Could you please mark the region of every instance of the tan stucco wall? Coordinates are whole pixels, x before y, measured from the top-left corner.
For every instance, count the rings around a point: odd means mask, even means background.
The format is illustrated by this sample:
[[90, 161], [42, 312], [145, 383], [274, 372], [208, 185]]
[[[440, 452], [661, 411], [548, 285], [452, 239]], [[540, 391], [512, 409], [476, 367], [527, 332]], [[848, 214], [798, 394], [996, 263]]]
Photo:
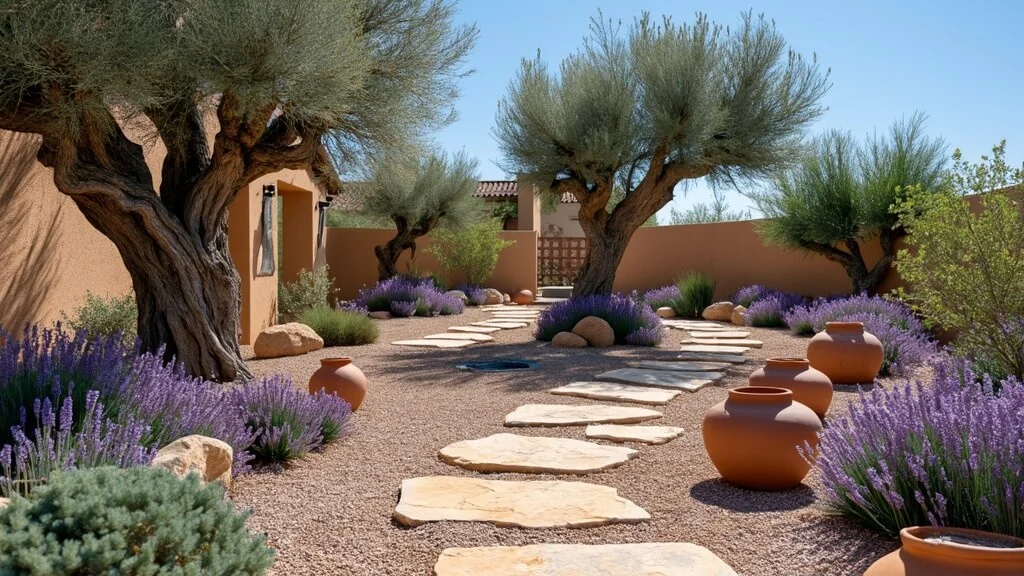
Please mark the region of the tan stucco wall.
[[[375, 246], [384, 244], [395, 235], [394, 230], [387, 229], [341, 228], [329, 228], [325, 231], [326, 245], [324, 252], [333, 278], [336, 295], [339, 299], [348, 300], [357, 296], [359, 289], [374, 285], [377, 280], [377, 260], [373, 250]], [[536, 256], [536, 233], [532, 231], [503, 231], [502, 238], [516, 242], [503, 250], [499, 258], [494, 277], [486, 285], [508, 293], [524, 289], [536, 290], [537, 269]], [[430, 238], [422, 238], [417, 241], [417, 247], [414, 268], [422, 274], [432, 273], [441, 274], [442, 270], [437, 261], [427, 250], [431, 242]], [[405, 251], [399, 259], [398, 268], [403, 272], [409, 269], [410, 261], [409, 251]], [[457, 274], [445, 279], [451, 286], [465, 280]]]
[[542, 224], [540, 230], [542, 236], [577, 237], [585, 237], [578, 220], [578, 214], [580, 206], [578, 203], [562, 203], [552, 212], [542, 214], [541, 219]]

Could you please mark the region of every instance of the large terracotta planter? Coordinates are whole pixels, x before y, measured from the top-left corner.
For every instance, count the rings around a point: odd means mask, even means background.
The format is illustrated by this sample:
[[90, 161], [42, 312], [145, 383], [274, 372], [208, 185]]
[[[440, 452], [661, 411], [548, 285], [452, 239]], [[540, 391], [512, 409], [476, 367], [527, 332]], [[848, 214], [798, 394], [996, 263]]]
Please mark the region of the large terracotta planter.
[[854, 384], [871, 383], [878, 375], [882, 365], [884, 354], [883, 346], [877, 337], [865, 331], [861, 322], [828, 322], [824, 331], [817, 334], [810, 341], [807, 348], [807, 357], [811, 366], [822, 372], [835, 384]]
[[798, 487], [812, 466], [797, 450], [807, 442], [816, 454], [818, 443], [818, 434], [823, 427], [817, 415], [808, 407], [793, 401], [793, 392], [787, 389], [768, 387], [743, 387], [730, 390], [728, 399], [711, 408], [704, 417], [702, 429], [706, 451], [724, 480], [738, 486], [755, 490], [783, 490]]
[[812, 367], [807, 359], [799, 358], [768, 358], [765, 366], [755, 371], [748, 377], [749, 385], [757, 387], [775, 387], [788, 389], [793, 392], [793, 400], [805, 405], [815, 412], [820, 418], [824, 418], [832, 400], [833, 394], [832, 383], [824, 373]]
[[352, 363], [352, 359], [347, 357], [321, 358], [321, 367], [313, 373], [309, 381], [309, 393], [315, 393], [322, 389], [329, 393], [335, 394], [350, 404], [353, 412], [357, 410], [365, 398], [368, 384], [366, 377], [362, 371]]
[[[1024, 576], [1024, 539], [980, 531], [961, 528], [927, 527], [908, 527], [900, 531], [902, 548], [883, 557], [870, 566], [863, 576]], [[946, 541], [938, 540], [939, 537], [946, 537]]]

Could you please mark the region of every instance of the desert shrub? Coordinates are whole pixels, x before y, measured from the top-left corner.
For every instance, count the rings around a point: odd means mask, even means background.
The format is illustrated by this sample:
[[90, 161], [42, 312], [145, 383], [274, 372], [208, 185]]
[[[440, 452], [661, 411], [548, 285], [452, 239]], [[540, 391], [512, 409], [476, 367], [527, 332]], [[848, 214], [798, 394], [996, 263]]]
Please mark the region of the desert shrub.
[[[355, 302], [357, 306], [363, 307], [371, 311], [385, 311], [392, 312], [392, 302], [417, 303], [413, 315], [422, 316], [450, 315], [463, 313], [464, 305], [461, 299], [442, 292], [429, 280], [421, 279], [414, 280], [399, 276], [378, 283], [373, 287], [361, 290], [359, 296]], [[400, 311], [404, 311], [409, 305], [403, 305]]]
[[299, 317], [299, 322], [308, 326], [316, 332], [323, 340], [325, 346], [352, 346], [369, 344], [375, 342], [378, 336], [378, 329], [375, 323], [365, 315], [354, 312], [345, 311], [325, 306], [320, 306], [304, 310]]
[[330, 276], [328, 267], [326, 264], [311, 271], [304, 269], [300, 271], [298, 280], [291, 282], [282, 282], [279, 287], [278, 296], [278, 307], [280, 315], [283, 319], [290, 320], [298, 318], [304, 311], [314, 308], [321, 308], [327, 306], [333, 280]]
[[432, 234], [433, 242], [428, 249], [436, 258], [447, 273], [460, 272], [464, 274], [467, 284], [481, 284], [487, 282], [492, 276], [501, 251], [514, 243], [501, 238], [502, 222], [494, 219], [488, 219], [458, 229], [444, 228], [435, 230]]
[[802, 295], [774, 290], [768, 290], [758, 295], [752, 302], [744, 315], [745, 323], [751, 326], [769, 328], [786, 328], [785, 316], [791, 309], [804, 303], [804, 299]]
[[704, 309], [714, 303], [715, 281], [705, 274], [698, 272], [692, 272], [684, 275], [678, 280], [676, 285], [680, 295], [678, 300], [671, 304], [677, 315], [689, 318], [700, 317]]
[[129, 344], [134, 343], [137, 333], [138, 310], [133, 293], [120, 296], [104, 297], [95, 295], [87, 291], [82, 305], [74, 310], [70, 317], [62, 310], [61, 315], [69, 328], [75, 331], [84, 331], [93, 336], [103, 336], [107, 337], [119, 335]]
[[554, 304], [538, 316], [535, 335], [538, 340], [550, 341], [558, 332], [571, 331], [580, 320], [588, 316], [600, 317], [609, 323], [615, 334], [616, 343], [649, 346], [656, 346], [661, 340], [663, 330], [660, 320], [647, 304], [638, 298], [617, 294], [576, 297]]
[[126, 470], [104, 467], [54, 475], [48, 484], [37, 489], [30, 499], [14, 498], [0, 514], [0, 573], [81, 575], [90, 574], [205, 574], [225, 576], [236, 574], [263, 574], [273, 561], [275, 553], [266, 545], [264, 536], [250, 534], [246, 527], [247, 512], [236, 512], [218, 482], [200, 486], [196, 475], [182, 481], [163, 469], [141, 468]]
[[740, 288], [733, 297], [732, 302], [737, 305], [741, 305], [749, 309], [753, 303], [765, 297], [778, 292], [778, 291], [761, 284], [754, 284]]
[[783, 316], [787, 326], [798, 335], [811, 335], [824, 329], [827, 322], [839, 321], [862, 322], [866, 331], [875, 335], [882, 343], [885, 352], [881, 375], [903, 374], [914, 367], [921, 365], [936, 352], [936, 343], [932, 341], [922, 323], [908, 306], [897, 300], [874, 296], [860, 295], [833, 299], [820, 299], [808, 305], [795, 307]]
[[680, 299], [680, 295], [679, 288], [675, 285], [668, 285], [645, 292], [641, 297], [644, 302], [654, 310], [663, 307], [669, 307], [674, 308], [673, 304]]
[[258, 462], [284, 462], [301, 457], [325, 444], [337, 439], [342, 433], [351, 414], [350, 406], [335, 395], [321, 391], [313, 394], [298, 389], [286, 377], [274, 376], [260, 381], [248, 383], [231, 391], [231, 402], [243, 415], [249, 428], [260, 431], [249, 449]]
[[977, 378], [969, 364], [947, 362], [937, 363], [934, 378], [928, 383], [905, 384], [888, 391], [877, 388], [850, 406], [849, 414], [832, 421], [821, 438], [819, 463], [828, 507], [877, 531], [895, 536], [902, 527], [917, 525], [958, 526], [1024, 537], [1024, 428], [1024, 386], [1016, 379], [1005, 380], [997, 393], [990, 378]]

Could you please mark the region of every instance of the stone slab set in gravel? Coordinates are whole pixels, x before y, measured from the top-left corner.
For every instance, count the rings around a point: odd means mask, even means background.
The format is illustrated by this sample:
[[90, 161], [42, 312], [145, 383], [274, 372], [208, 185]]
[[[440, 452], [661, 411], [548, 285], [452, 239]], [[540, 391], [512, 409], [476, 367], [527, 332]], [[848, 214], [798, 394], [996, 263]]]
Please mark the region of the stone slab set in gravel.
[[472, 323], [473, 326], [492, 327], [507, 330], [507, 329], [524, 328], [528, 326], [528, 323], [524, 322], [482, 321], [484, 322], [476, 322]]
[[586, 428], [585, 435], [588, 438], [609, 440], [619, 442], [635, 442], [658, 445], [667, 443], [684, 433], [684, 428], [665, 426], [631, 426], [612, 424], [600, 424], [598, 425], [590, 425]]
[[691, 361], [656, 361], [646, 360], [641, 362], [631, 363], [632, 367], [645, 369], [681, 371], [692, 372], [718, 372], [723, 371], [731, 367], [731, 364], [723, 362]]
[[421, 347], [444, 348], [462, 348], [476, 344], [476, 342], [469, 340], [440, 340], [418, 339], [407, 340], [395, 341], [390, 344], [400, 346]]
[[640, 455], [638, 451], [628, 448], [598, 444], [574, 439], [545, 437], [532, 437], [501, 433], [484, 438], [457, 442], [442, 449], [438, 457], [445, 463], [470, 470], [482, 472], [508, 472], [542, 474], [588, 474], [617, 467]]
[[602, 373], [595, 376], [597, 380], [681, 390], [692, 392], [698, 391], [705, 386], [723, 378], [725, 374], [718, 372], [694, 372], [659, 370], [653, 370], [634, 368], [623, 368]]
[[442, 333], [426, 335], [422, 339], [432, 340], [436, 339], [445, 340], [462, 340], [478, 342], [490, 342], [494, 341], [494, 338], [485, 334], [481, 334], [464, 332], [451, 332], [449, 333]]
[[395, 520], [404, 525], [414, 527], [430, 522], [450, 521], [485, 522], [503, 527], [548, 528], [568, 527], [585, 528], [621, 523], [637, 523], [649, 520], [651, 515], [629, 500], [619, 496], [615, 488], [580, 482], [550, 481], [505, 481], [466, 477], [434, 476], [407, 479], [402, 482], [400, 499], [393, 513]]
[[512, 427], [545, 426], [579, 426], [598, 423], [610, 423], [631, 424], [661, 418], [662, 413], [645, 408], [602, 405], [588, 405], [584, 406], [541, 404], [528, 404], [520, 407], [507, 415], [504, 422], [505, 426]]
[[682, 393], [679, 391], [636, 386], [612, 382], [575, 382], [548, 391], [552, 394], [603, 400], [613, 400], [651, 405], [664, 405]]
[[736, 572], [706, 548], [688, 543], [641, 543], [634, 544], [577, 545], [567, 544], [544, 544], [515, 547], [451, 548], [442, 552], [434, 568], [434, 576], [736, 576]]
[[733, 364], [741, 364], [745, 363], [749, 360], [743, 356], [736, 354], [731, 354], [712, 352], [685, 351], [675, 357], [680, 361], [695, 361], [718, 362]]
[[709, 345], [713, 346], [724, 345], [732, 347], [760, 348], [763, 346], [763, 342], [757, 340], [745, 339], [728, 339], [706, 338], [690, 338], [680, 341], [684, 345]]
[[688, 352], [709, 354], [745, 354], [749, 349], [748, 347], [723, 345], [693, 344], [681, 344], [680, 352]]
[[473, 326], [453, 326], [446, 329], [451, 332], [474, 333], [487, 334], [500, 331], [503, 329], [495, 327]]
[[704, 331], [694, 330], [690, 332], [690, 336], [694, 338], [725, 339], [739, 339], [748, 338], [752, 334], [748, 331], [742, 331], [722, 330]]

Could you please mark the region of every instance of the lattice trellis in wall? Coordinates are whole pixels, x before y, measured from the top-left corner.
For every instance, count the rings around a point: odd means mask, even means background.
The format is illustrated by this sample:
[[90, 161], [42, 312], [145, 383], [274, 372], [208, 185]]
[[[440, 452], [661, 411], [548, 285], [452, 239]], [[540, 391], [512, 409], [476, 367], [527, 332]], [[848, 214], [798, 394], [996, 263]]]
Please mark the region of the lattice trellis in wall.
[[587, 242], [585, 238], [579, 237], [540, 237], [538, 243], [538, 285], [572, 285], [581, 267], [587, 252]]

